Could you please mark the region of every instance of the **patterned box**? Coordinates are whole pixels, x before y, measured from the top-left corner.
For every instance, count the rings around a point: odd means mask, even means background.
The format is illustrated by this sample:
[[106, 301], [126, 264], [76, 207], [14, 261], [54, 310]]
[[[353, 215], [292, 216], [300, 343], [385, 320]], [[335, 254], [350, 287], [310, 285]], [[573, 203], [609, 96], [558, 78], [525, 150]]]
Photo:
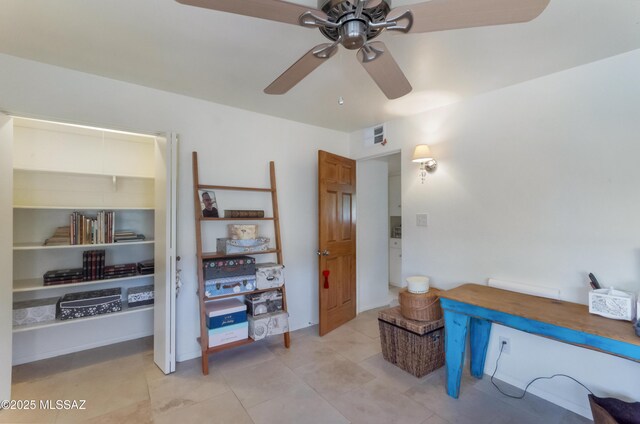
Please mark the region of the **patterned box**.
[[234, 240], [241, 240], [256, 239], [258, 232], [258, 225], [254, 224], [229, 224], [228, 229], [229, 237]]
[[33, 323], [50, 321], [55, 320], [56, 312], [56, 307], [59, 297], [54, 297], [50, 298], [22, 301], [13, 303], [13, 325], [16, 326], [29, 324]]
[[289, 331], [288, 314], [287, 312], [282, 311], [280, 312], [272, 313], [261, 315], [256, 317], [252, 316], [248, 316], [249, 328], [249, 337], [255, 340], [260, 340], [266, 337], [274, 335], [282, 334]]
[[263, 289], [280, 287], [285, 284], [284, 275], [284, 266], [276, 263], [263, 263], [256, 265], [256, 283], [257, 289]]
[[253, 316], [282, 311], [283, 305], [282, 293], [277, 290], [253, 294], [245, 296], [245, 302], [248, 307], [248, 312]]
[[259, 237], [255, 239], [241, 240], [235, 240], [228, 238], [217, 238], [217, 253], [228, 255], [233, 254], [259, 252], [269, 250], [269, 245], [270, 239], [265, 237]]
[[224, 278], [209, 280], [205, 281], [205, 295], [208, 297], [213, 297], [228, 294], [241, 294], [245, 292], [249, 292], [255, 290], [255, 282], [256, 284], [255, 274], [251, 275]]
[[129, 288], [127, 292], [127, 303], [129, 307], [134, 307], [153, 304], [154, 302], [154, 285], [144, 285], [146, 286], [141, 286]]
[[237, 257], [219, 259], [207, 259], [203, 261], [204, 279], [209, 280], [224, 278], [251, 275], [256, 273], [256, 262], [254, 258], [247, 256], [239, 256]]
[[58, 306], [60, 319], [64, 320], [98, 315], [108, 313], [122, 311], [121, 288], [112, 288], [110, 289], [97, 290], [91, 291], [66, 294], [60, 301]]

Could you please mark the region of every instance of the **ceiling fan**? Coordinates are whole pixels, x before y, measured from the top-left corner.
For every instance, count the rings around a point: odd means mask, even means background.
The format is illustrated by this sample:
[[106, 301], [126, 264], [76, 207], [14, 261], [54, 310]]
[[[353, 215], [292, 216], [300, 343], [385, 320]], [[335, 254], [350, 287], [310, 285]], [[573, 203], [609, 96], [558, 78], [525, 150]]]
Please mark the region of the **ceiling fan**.
[[358, 50], [357, 58], [388, 99], [395, 99], [409, 93], [412, 87], [383, 42], [372, 40], [386, 30], [407, 33], [419, 33], [493, 25], [527, 22], [541, 14], [551, 0], [432, 0], [391, 9], [391, 0], [318, 0], [318, 9], [280, 0], [176, 0], [183, 4], [314, 28], [318, 29], [331, 42], [321, 44], [311, 49], [267, 87], [264, 92], [268, 94], [284, 94], [337, 52], [339, 44], [350, 50]]

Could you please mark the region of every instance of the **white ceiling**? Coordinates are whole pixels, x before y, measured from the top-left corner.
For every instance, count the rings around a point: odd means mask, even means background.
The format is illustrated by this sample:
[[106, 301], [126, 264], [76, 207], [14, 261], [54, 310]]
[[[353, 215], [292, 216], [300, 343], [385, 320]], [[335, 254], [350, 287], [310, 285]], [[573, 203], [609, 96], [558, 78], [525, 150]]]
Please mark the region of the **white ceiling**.
[[[385, 42], [413, 86], [413, 93], [396, 100], [387, 100], [357, 61], [354, 52], [343, 49], [284, 96], [268, 96], [261, 91], [276, 77], [312, 47], [327, 40], [316, 30], [182, 5], [172, 0], [0, 0], [0, 52], [241, 108], [342, 131], [352, 131], [405, 115], [415, 114], [434, 107], [632, 50], [640, 48], [640, 0], [553, 0], [541, 16], [529, 23], [420, 34], [384, 34], [379, 38]], [[394, 5], [412, 4], [419, 0], [395, 0]], [[298, 0], [302, 4], [316, 6], [316, 0]], [[344, 105], [338, 106], [338, 96], [344, 97]]]

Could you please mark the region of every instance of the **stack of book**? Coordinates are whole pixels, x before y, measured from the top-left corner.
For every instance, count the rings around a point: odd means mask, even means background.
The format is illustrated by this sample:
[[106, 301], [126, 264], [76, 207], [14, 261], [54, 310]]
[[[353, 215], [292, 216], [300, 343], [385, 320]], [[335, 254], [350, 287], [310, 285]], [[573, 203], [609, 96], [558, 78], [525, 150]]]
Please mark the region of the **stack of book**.
[[141, 275], [146, 275], [155, 273], [154, 272], [154, 262], [153, 258], [148, 260], [142, 261], [137, 264], [138, 269], [138, 273]]
[[115, 213], [112, 211], [99, 211], [95, 218], [86, 216], [76, 211], [70, 215], [70, 236], [71, 244], [75, 245], [80, 244], [96, 244], [113, 243], [114, 239], [114, 227]]
[[121, 278], [133, 276], [137, 275], [137, 263], [128, 263], [126, 264], [122, 264], [106, 266], [104, 269], [104, 279]]
[[83, 270], [81, 267], [76, 269], [68, 269], [54, 270], [46, 272], [43, 277], [45, 286], [64, 284], [74, 283], [78, 283], [83, 281]]
[[70, 245], [70, 226], [64, 226], [62, 227], [57, 227], [53, 235], [45, 241], [44, 246], [49, 246]]
[[93, 250], [83, 252], [83, 277], [85, 281], [99, 280], [104, 278], [105, 264], [105, 250]]
[[114, 234], [114, 242], [119, 243], [126, 242], [130, 242], [141, 241], [145, 240], [145, 236], [141, 234], [137, 234], [133, 231], [127, 230], [117, 230]]

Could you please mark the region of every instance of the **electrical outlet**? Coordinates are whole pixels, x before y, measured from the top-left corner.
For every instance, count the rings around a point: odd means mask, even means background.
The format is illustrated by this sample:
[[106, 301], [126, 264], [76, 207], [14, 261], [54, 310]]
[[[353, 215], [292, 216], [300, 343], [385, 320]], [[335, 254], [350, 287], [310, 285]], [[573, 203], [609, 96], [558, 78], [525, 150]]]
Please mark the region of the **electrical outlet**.
[[510, 339], [506, 337], [500, 336], [499, 339], [499, 347], [498, 345], [499, 350], [502, 349], [502, 353], [505, 354], [510, 354], [510, 348], [511, 344], [510, 343]]

